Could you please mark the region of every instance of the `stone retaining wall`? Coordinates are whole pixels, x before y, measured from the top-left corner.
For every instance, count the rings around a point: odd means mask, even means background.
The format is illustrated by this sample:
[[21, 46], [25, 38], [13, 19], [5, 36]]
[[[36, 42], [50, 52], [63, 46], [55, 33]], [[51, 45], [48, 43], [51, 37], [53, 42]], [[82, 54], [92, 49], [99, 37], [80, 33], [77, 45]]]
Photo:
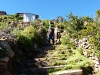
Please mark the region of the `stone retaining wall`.
[[0, 59], [0, 75], [11, 75], [11, 74], [8, 69], [8, 64], [9, 66], [8, 62], [10, 61], [10, 58], [14, 57], [15, 54], [11, 49], [8, 43], [7, 44], [7, 40], [3, 39], [0, 39], [0, 45], [2, 45], [5, 49], [6, 47], [6, 53], [5, 51], [6, 54], [7, 55], [1, 58]]
[[93, 61], [95, 65], [94, 66], [94, 71], [96, 72], [100, 72], [100, 63], [98, 58], [91, 50], [91, 53], [87, 53], [91, 48], [91, 46], [88, 41], [88, 38], [90, 37], [87, 37], [79, 40], [77, 39], [76, 38], [75, 43], [77, 47], [82, 48], [83, 51], [83, 55], [89, 58]]

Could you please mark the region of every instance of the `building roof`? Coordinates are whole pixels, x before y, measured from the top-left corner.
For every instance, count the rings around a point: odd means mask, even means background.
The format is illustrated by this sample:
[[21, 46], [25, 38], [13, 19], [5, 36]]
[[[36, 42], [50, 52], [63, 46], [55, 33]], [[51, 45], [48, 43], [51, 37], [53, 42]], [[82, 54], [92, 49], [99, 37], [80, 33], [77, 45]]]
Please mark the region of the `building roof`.
[[0, 13], [7, 13], [4, 11], [0, 11]]
[[18, 14], [30, 14], [38, 16], [37, 14], [27, 13], [15, 13]]
[[8, 14], [4, 11], [0, 11], [0, 16], [2, 15], [6, 15]]

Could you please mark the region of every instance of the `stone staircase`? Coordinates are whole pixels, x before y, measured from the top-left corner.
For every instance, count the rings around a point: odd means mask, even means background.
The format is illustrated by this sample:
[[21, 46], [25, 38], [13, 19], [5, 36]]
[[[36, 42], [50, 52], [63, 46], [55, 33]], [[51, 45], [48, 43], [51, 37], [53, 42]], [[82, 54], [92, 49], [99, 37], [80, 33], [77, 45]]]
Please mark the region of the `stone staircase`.
[[44, 47], [39, 50], [40, 52], [40, 54], [37, 54], [37, 57], [36, 55], [34, 59], [34, 53], [29, 54], [29, 58], [30, 57], [32, 58], [25, 61], [21, 62], [22, 64], [23, 65], [19, 67], [16, 72], [17, 74], [15, 75], [48, 75], [47, 70], [53, 67], [46, 67], [46, 63], [40, 62], [39, 59], [42, 59], [44, 55], [45, 55], [47, 50], [52, 50], [55, 48], [52, 46], [46, 46]]
[[[64, 66], [66, 65], [56, 66], [49, 66], [44, 62], [42, 61], [45, 60], [43, 57], [46, 53], [48, 50], [53, 50], [56, 48], [52, 46], [46, 46], [42, 48], [43, 49], [39, 51], [42, 51], [40, 54], [39, 56], [39, 54], [34, 58], [30, 60], [31, 59], [22, 62], [23, 65], [18, 69], [17, 70], [17, 74], [15, 75], [82, 75], [82, 70], [71, 70], [59, 71], [53, 74], [48, 74], [48, 70], [51, 69], [53, 69], [58, 68], [58, 69], [66, 67]], [[41, 53], [43, 54], [42, 56]], [[33, 55], [32, 57], [34, 57]]]
[[45, 75], [47, 74], [46, 68], [41, 67], [40, 69], [37, 65], [36, 67], [36, 64], [33, 62], [35, 61], [29, 60], [24, 63], [26, 64], [23, 64], [24, 66], [17, 70], [17, 75], [42, 75], [40, 74]]

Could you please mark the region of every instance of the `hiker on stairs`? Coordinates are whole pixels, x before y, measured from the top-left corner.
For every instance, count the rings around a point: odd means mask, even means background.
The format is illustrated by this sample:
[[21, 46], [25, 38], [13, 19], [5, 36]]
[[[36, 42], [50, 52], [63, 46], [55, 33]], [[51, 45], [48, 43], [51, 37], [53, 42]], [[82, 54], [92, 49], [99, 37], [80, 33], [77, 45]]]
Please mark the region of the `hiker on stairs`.
[[47, 32], [47, 36], [48, 44], [51, 44], [50, 41], [51, 40], [52, 40], [52, 44], [55, 44], [54, 43], [54, 30], [50, 25], [49, 28]]
[[55, 36], [55, 41], [56, 45], [58, 43], [60, 43], [61, 33], [60, 35], [60, 30], [59, 26], [56, 25], [54, 32]]

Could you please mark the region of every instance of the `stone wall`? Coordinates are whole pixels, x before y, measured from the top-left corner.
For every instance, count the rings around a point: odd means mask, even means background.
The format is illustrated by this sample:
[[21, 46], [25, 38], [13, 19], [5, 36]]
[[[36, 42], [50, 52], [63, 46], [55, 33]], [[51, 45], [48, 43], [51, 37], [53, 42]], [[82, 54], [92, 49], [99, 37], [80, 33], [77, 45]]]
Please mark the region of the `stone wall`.
[[8, 64], [11, 58], [13, 58], [15, 54], [11, 49], [6, 39], [0, 39], [0, 45], [2, 45], [5, 49], [6, 47], [6, 53], [5, 51], [6, 56], [2, 57], [0, 57], [0, 75], [11, 75], [11, 74], [8, 69], [9, 64]]
[[100, 62], [98, 58], [94, 53], [92, 50], [90, 53], [88, 53], [91, 48], [91, 46], [88, 41], [88, 40], [90, 36], [88, 36], [88, 37], [80, 39], [79, 41], [78, 39], [74, 40], [74, 41], [77, 47], [82, 48], [83, 52], [83, 55], [91, 59], [94, 63], [94, 68], [93, 66], [94, 72], [100, 72]]

